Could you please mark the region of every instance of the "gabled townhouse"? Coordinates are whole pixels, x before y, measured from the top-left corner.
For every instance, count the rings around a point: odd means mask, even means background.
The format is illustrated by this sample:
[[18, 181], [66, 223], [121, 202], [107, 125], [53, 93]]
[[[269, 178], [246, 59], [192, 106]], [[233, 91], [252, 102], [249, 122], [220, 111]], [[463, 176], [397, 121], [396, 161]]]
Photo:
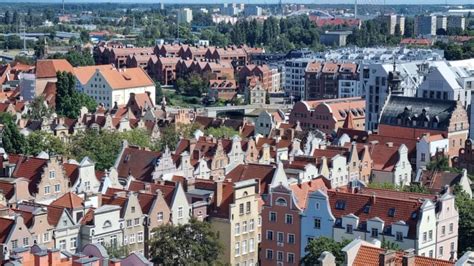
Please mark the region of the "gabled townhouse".
[[453, 100], [431, 99], [397, 96], [390, 96], [387, 101], [380, 115], [378, 134], [382, 136], [397, 139], [403, 138], [415, 141], [423, 136], [423, 134], [438, 135], [442, 135], [449, 140], [449, 144], [447, 152], [448, 156], [453, 157], [458, 155], [460, 148], [463, 148], [465, 142], [468, 137], [469, 125], [469, 121], [467, 113], [461, 103]]
[[28, 247], [33, 245], [33, 237], [29, 231], [28, 231], [23, 218], [21, 215], [15, 215], [14, 217], [10, 217], [6, 218], [0, 217], [0, 247], [2, 251], [0, 255], [1, 261], [8, 259], [13, 250], [22, 247]]
[[429, 133], [424, 135], [416, 142], [416, 167], [417, 171], [420, 169], [426, 169], [426, 167], [436, 156], [443, 155], [447, 155], [449, 148], [449, 139], [440, 134], [436, 135], [430, 135]]
[[259, 65], [249, 64], [244, 66], [239, 70], [238, 75], [239, 91], [243, 92], [246, 87], [248, 83], [248, 79], [253, 76], [253, 77], [257, 77], [265, 91], [269, 91], [272, 86], [272, 71], [268, 65]]
[[[58, 157], [45, 158], [33, 157], [28, 157], [20, 155], [7, 155], [7, 157], [4, 161], [3, 165], [5, 177], [9, 178], [26, 180], [28, 183], [28, 191], [30, 195], [34, 197], [36, 202], [43, 203], [48, 203], [58, 198], [69, 190], [69, 181], [62, 166], [62, 158]], [[26, 193], [18, 191], [14, 193], [18, 196], [27, 194]]]
[[433, 194], [443, 194], [448, 191], [454, 191], [457, 185], [466, 193], [472, 198], [472, 191], [471, 186], [472, 182], [467, 174], [467, 170], [463, 169], [461, 173], [450, 172], [446, 171], [441, 171], [434, 169], [436, 170], [422, 170], [417, 172], [417, 175], [413, 183], [418, 184], [426, 188]]
[[[323, 191], [319, 190], [311, 194], [308, 207], [305, 212], [318, 214], [314, 217], [303, 218], [303, 223], [312, 224], [310, 220], [314, 218], [314, 228], [304, 228], [302, 234], [311, 237], [323, 236], [332, 238], [337, 241], [345, 239], [354, 239], [358, 238], [369, 241], [386, 241], [396, 243], [402, 250], [413, 249], [416, 255], [448, 260], [456, 255], [457, 239], [457, 228], [458, 214], [454, 204], [454, 197], [448, 193], [438, 198], [432, 195], [411, 193], [377, 189], [359, 189], [354, 187], [354, 192]], [[319, 208], [318, 213], [313, 209]]]
[[156, 75], [156, 80], [163, 86], [170, 86], [174, 84], [176, 80], [176, 66], [180, 59], [176, 57], [159, 57], [156, 62], [152, 67], [155, 69], [153, 71]]
[[102, 205], [112, 205], [121, 207], [120, 214], [120, 218], [124, 223], [124, 227], [122, 228], [123, 236], [123, 246], [132, 252], [135, 251], [144, 254], [144, 244], [145, 238], [144, 233], [144, 222], [146, 218], [143, 213], [138, 198], [138, 192], [130, 192], [109, 188], [106, 194], [102, 196]]
[[268, 111], [262, 111], [256, 119], [255, 122], [255, 129], [256, 133], [265, 136], [265, 137], [270, 135], [270, 134], [280, 123], [285, 121], [285, 117], [283, 112], [279, 110], [270, 114]]
[[123, 229], [125, 226], [124, 220], [120, 218], [121, 207], [116, 205], [107, 205], [105, 204], [95, 209], [90, 208], [80, 222], [81, 228], [80, 238], [81, 236], [82, 245], [98, 243], [104, 246], [119, 247], [124, 246], [124, 233]]
[[80, 163], [70, 160], [68, 163], [64, 163], [63, 165], [65, 173], [69, 180], [70, 184], [70, 190], [77, 194], [82, 193], [90, 194], [93, 193], [98, 193], [102, 181], [97, 178], [95, 168], [95, 164], [89, 157], [84, 157]]
[[[22, 202], [13, 211], [23, 216], [23, 218], [29, 223], [25, 223], [33, 238], [35, 244], [42, 243], [46, 246], [60, 250], [74, 253], [81, 243], [79, 235], [80, 231], [80, 225], [73, 219], [72, 215], [67, 208], [57, 205], [50, 205], [39, 204], [32, 202]], [[41, 223], [45, 221], [44, 214], [46, 214], [46, 224]]]
[[303, 183], [289, 183], [283, 169], [283, 165], [279, 165], [276, 173], [270, 186], [269, 192], [265, 197], [262, 212], [262, 238], [260, 255], [261, 265], [273, 265], [277, 264], [290, 265], [299, 265], [302, 253], [301, 249], [302, 235], [300, 234], [302, 225], [301, 223], [302, 219], [301, 215], [303, 210], [306, 206], [306, 202], [309, 193], [318, 189], [326, 188], [330, 184], [322, 177], [315, 178]]
[[157, 163], [161, 157], [161, 153], [149, 151], [138, 147], [133, 146], [129, 146], [125, 140], [122, 144], [122, 148], [115, 162], [113, 167], [117, 172], [119, 180], [125, 183], [129, 176], [133, 176], [134, 179], [149, 182], [153, 181], [153, 172]]
[[381, 143], [373, 142], [370, 155], [373, 160], [371, 182], [382, 183], [389, 183], [399, 185], [409, 185], [412, 180], [412, 167], [408, 158], [408, 148], [403, 144], [395, 146], [393, 142]]
[[168, 209], [166, 208], [161, 209], [162, 214], [161, 220], [165, 223], [170, 222], [175, 225], [188, 223], [192, 213], [192, 207], [188, 200], [183, 186], [180, 182], [166, 181], [161, 181], [158, 183], [149, 183], [138, 181], [130, 181], [127, 186], [126, 189], [130, 191], [141, 192], [150, 191], [148, 193], [162, 196], [166, 202]]
[[295, 103], [289, 117], [289, 122], [293, 124], [300, 123], [302, 129], [307, 130], [319, 130], [329, 135], [335, 132], [344, 125], [347, 116], [351, 113], [353, 126], [354, 129], [364, 130], [365, 124], [365, 100], [358, 98], [343, 98], [341, 99], [337, 99], [313, 101], [303, 101]]
[[159, 55], [161, 57], [180, 57], [184, 46], [180, 44], [166, 44], [162, 45], [156, 45], [154, 48], [154, 53], [155, 55]]
[[209, 220], [213, 229], [218, 233], [219, 240], [224, 248], [223, 252], [219, 257], [219, 261], [232, 265], [256, 265], [258, 262], [258, 245], [260, 234], [261, 219], [259, 215], [259, 183], [255, 180], [250, 179], [237, 182], [220, 181], [216, 182], [214, 206], [210, 214]]
[[184, 47], [180, 56], [181, 56], [182, 59], [187, 60], [199, 60], [204, 58], [208, 49], [208, 47], [204, 46], [194, 46], [190, 45], [185, 49]]

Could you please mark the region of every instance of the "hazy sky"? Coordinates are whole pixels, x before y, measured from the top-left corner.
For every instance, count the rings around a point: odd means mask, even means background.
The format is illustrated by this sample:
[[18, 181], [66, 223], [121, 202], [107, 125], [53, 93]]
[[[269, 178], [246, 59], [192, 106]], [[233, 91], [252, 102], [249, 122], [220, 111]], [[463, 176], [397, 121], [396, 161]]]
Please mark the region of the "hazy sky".
[[[278, 3], [278, 0], [204, 0], [64, 0], [67, 2], [88, 2], [92, 3], [103, 2], [137, 3], [158, 3], [160, 2], [177, 4], [178, 3], [184, 3], [182, 4], [191, 3], [195, 4], [202, 3], [229, 3], [233, 2], [251, 4], [267, 4]], [[417, 5], [422, 4], [426, 5], [429, 4], [444, 4], [447, 2], [449, 5], [474, 4], [474, 0], [403, 0], [385, 0], [386, 4], [413, 4]], [[283, 3], [300, 3], [323, 4], [343, 4], [354, 3], [355, 0], [287, 0], [283, 0]], [[61, 0], [12, 0], [0, 0], [0, 2], [61, 2]], [[363, 4], [383, 4], [384, 0], [358, 0], [358, 3]]]

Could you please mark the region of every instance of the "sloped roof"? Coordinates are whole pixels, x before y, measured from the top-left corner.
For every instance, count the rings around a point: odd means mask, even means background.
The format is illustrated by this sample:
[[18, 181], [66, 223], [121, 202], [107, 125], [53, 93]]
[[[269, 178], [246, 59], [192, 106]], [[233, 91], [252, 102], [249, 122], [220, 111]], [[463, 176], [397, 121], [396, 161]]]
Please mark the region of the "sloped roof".
[[9, 236], [10, 232], [13, 227], [15, 222], [14, 221], [13, 219], [4, 218], [0, 217], [0, 243], [6, 243], [7, 237]]
[[46, 59], [44, 60], [37, 60], [36, 65], [36, 77], [39, 78], [52, 78], [56, 77], [57, 72], [67, 72], [71, 73], [73, 72], [73, 68], [72, 66], [67, 60], [63, 59]]
[[74, 67], [73, 72], [80, 84], [85, 85], [92, 77], [96, 72], [102, 70], [113, 69], [113, 65], [94, 65], [92, 66], [86, 66]]
[[236, 167], [230, 172], [226, 175], [226, 179], [230, 179], [234, 183], [241, 181], [254, 179], [258, 179], [260, 187], [259, 192], [260, 194], [264, 194], [268, 193], [268, 185], [271, 184], [275, 170], [274, 165], [252, 164], [241, 164]]
[[151, 175], [158, 160], [161, 156], [160, 152], [149, 151], [135, 147], [127, 147], [124, 151], [120, 159], [117, 169], [119, 177], [126, 178], [130, 175], [139, 180], [147, 181], [151, 181], [152, 177]]
[[84, 207], [83, 206], [83, 199], [77, 195], [71, 192], [67, 192], [62, 196], [51, 203], [50, 205], [60, 207], [66, 208], [71, 210]]
[[331, 182], [322, 176], [321, 176], [308, 182], [306, 182], [299, 184], [292, 184], [291, 183], [290, 188], [293, 192], [297, 201], [298, 207], [301, 209], [305, 209], [307, 205], [307, 200], [310, 192], [313, 192], [319, 189], [326, 191], [326, 190], [331, 188], [330, 183]]
[[113, 90], [130, 88], [143, 87], [153, 86], [155, 85], [153, 81], [143, 69], [139, 67], [134, 68], [130, 68], [118, 70], [116, 69], [101, 69], [100, 72], [106, 81], [110, 86]]

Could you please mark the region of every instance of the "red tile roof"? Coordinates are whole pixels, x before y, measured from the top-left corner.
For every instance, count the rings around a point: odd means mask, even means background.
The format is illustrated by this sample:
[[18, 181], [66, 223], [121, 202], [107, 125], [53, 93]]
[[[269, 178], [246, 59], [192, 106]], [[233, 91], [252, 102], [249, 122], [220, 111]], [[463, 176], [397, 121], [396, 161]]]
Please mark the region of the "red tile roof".
[[47, 208], [47, 217], [48, 223], [52, 226], [56, 227], [58, 224], [62, 214], [63, 214], [64, 210], [64, 208], [63, 207], [59, 207], [50, 205]]
[[55, 78], [58, 71], [59, 72], [67, 72], [71, 73], [73, 72], [73, 68], [72, 66], [67, 60], [63, 59], [47, 59], [45, 60], [38, 60], [36, 63], [36, 77], [39, 78]]
[[127, 147], [124, 151], [120, 159], [117, 169], [119, 177], [126, 178], [130, 175], [139, 180], [148, 181], [152, 181], [152, 175], [151, 175], [154, 170], [155, 165], [157, 161], [161, 156], [160, 152], [149, 151], [142, 149], [134, 147]]
[[29, 190], [31, 194], [35, 194], [38, 190], [37, 184], [43, 172], [43, 168], [47, 165], [48, 160], [38, 158], [21, 156], [19, 160], [17, 161], [15, 169], [12, 176], [16, 178], [24, 178], [29, 180]]
[[14, 184], [4, 180], [0, 180], [0, 189], [1, 191], [4, 195], [7, 200], [8, 200], [12, 198], [15, 192], [15, 186]]
[[231, 180], [233, 183], [245, 180], [258, 179], [260, 184], [259, 193], [264, 194], [268, 193], [268, 186], [271, 182], [275, 171], [274, 165], [249, 164], [242, 164], [239, 165], [226, 175], [226, 180]]
[[10, 232], [14, 225], [14, 220], [6, 218], [1, 218], [0, 216], [0, 243], [4, 243], [6, 244], [7, 237], [10, 235]]
[[66, 208], [71, 210], [84, 207], [83, 206], [83, 199], [77, 195], [71, 192], [68, 192], [62, 196], [51, 203], [50, 205], [58, 207], [61, 207]]
[[63, 166], [66, 176], [67, 177], [69, 178], [70, 182], [71, 185], [75, 184], [76, 181], [79, 175], [79, 165], [76, 164], [64, 163]]
[[308, 182], [307, 182], [300, 184], [294, 184], [290, 185], [290, 188], [293, 192], [297, 201], [297, 203], [300, 209], [305, 209], [307, 205], [307, 201], [309, 194], [310, 193], [320, 189], [324, 191], [327, 191], [327, 189], [331, 188], [330, 181], [325, 178], [321, 176], [319, 177]]

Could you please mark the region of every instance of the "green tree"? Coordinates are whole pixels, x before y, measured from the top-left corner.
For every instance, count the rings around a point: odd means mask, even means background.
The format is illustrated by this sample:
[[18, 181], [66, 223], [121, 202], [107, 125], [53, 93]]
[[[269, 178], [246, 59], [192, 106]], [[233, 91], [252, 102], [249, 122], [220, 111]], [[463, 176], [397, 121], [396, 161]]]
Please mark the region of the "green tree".
[[106, 250], [110, 258], [116, 259], [120, 259], [125, 257], [129, 255], [130, 253], [130, 251], [128, 245], [118, 247], [115, 245], [108, 244], [104, 245], [104, 247]]
[[52, 113], [52, 110], [46, 105], [44, 96], [39, 96], [35, 98], [34, 98], [30, 104], [29, 106], [28, 117], [35, 120], [38, 120], [44, 117], [50, 117]]
[[381, 248], [389, 250], [400, 250], [400, 248], [398, 244], [389, 240], [386, 240], [384, 236], [382, 239], [381, 246]]
[[53, 154], [65, 154], [66, 150], [65, 144], [57, 137], [49, 133], [42, 131], [34, 131], [26, 137], [26, 154], [37, 156], [42, 151]]
[[74, 135], [71, 139], [69, 149], [69, 154], [74, 158], [79, 160], [86, 156], [92, 159], [96, 164], [97, 169], [102, 170], [108, 169], [113, 165], [121, 147], [121, 141], [116, 133], [108, 131], [99, 131], [91, 129]]
[[468, 251], [472, 251], [474, 248], [474, 202], [467, 193], [463, 191], [461, 187], [457, 185], [454, 190], [456, 205], [459, 215], [459, 224], [458, 232], [459, 230], [458, 243], [458, 254], [461, 255]]
[[166, 146], [171, 150], [175, 150], [177, 143], [178, 145], [179, 138], [179, 134], [176, 130], [174, 126], [170, 125], [170, 126], [164, 128], [164, 129], [161, 133], [160, 137], [157, 144], [157, 149], [160, 150], [164, 150]]
[[8, 113], [0, 113], [0, 124], [3, 124], [3, 128], [1, 132], [1, 142], [2, 146], [7, 153], [20, 154], [25, 153], [26, 149], [26, 142], [25, 138], [19, 131], [16, 124], [13, 116]]
[[220, 138], [231, 138], [236, 135], [238, 136], [239, 134], [239, 132], [230, 127], [222, 126], [223, 127], [215, 128], [211, 127], [205, 130], [205, 134], [208, 135], [212, 135], [213, 137]]
[[72, 73], [62, 72], [57, 72], [57, 81], [56, 85], [57, 89], [56, 104], [56, 112], [61, 115], [74, 119], [78, 117], [80, 113], [80, 108], [85, 107], [89, 110], [95, 110], [97, 104], [92, 98], [87, 95], [76, 90], [75, 85], [76, 79]]
[[154, 146], [150, 138], [148, 131], [144, 129], [140, 129], [136, 128], [137, 129], [134, 129], [119, 133], [117, 133], [119, 138], [123, 140], [127, 140], [129, 144], [141, 147], [146, 147], [150, 148]]
[[222, 251], [222, 247], [218, 239], [217, 235], [212, 229], [208, 222], [202, 222], [192, 219], [189, 223], [181, 225], [165, 225], [153, 229], [154, 235], [150, 242], [150, 252], [152, 260], [155, 264], [166, 265], [211, 265], [217, 262], [218, 256]]
[[93, 57], [91, 53], [87, 51], [80, 51], [82, 52], [76, 51], [70, 51], [65, 54], [58, 53], [54, 54], [49, 58], [54, 59], [66, 59], [71, 65], [75, 67], [80, 66], [86, 66], [95, 65], [95, 62]]
[[335, 256], [337, 265], [343, 265], [345, 258], [345, 256], [342, 250], [346, 245], [350, 243], [350, 240], [344, 240], [341, 242], [337, 242], [332, 239], [324, 237], [320, 237], [314, 239], [310, 241], [305, 250], [307, 254], [302, 258], [302, 264], [307, 265], [318, 265], [318, 259], [324, 251], [329, 251]]

